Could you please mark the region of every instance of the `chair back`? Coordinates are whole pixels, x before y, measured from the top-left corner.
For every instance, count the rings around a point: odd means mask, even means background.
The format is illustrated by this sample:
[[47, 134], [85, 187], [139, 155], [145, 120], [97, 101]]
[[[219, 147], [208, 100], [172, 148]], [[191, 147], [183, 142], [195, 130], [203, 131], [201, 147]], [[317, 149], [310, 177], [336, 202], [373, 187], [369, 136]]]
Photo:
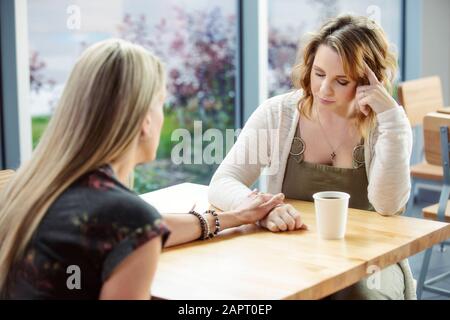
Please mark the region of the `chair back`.
[[450, 114], [439, 113], [437, 112], [433, 112], [425, 116], [423, 125], [424, 135], [424, 143], [425, 157], [428, 163], [435, 165], [443, 166], [444, 176], [444, 183], [450, 183], [450, 148], [449, 144], [450, 140]]
[[398, 95], [400, 104], [403, 106], [410, 121], [412, 127], [423, 124], [423, 119], [428, 113], [436, 111], [444, 106], [442, 87], [440, 78], [437, 75], [432, 77], [424, 78], [401, 83], [398, 88]]

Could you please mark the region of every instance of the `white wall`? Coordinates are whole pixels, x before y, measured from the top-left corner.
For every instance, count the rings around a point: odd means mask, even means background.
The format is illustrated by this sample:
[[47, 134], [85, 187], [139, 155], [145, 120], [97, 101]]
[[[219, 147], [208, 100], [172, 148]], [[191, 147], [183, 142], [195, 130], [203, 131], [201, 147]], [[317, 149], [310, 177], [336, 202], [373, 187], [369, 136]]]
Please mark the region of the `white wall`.
[[422, 0], [422, 7], [422, 62], [421, 75], [422, 77], [434, 75], [440, 76], [442, 82], [444, 98], [444, 102], [446, 106], [450, 106], [450, 0]]

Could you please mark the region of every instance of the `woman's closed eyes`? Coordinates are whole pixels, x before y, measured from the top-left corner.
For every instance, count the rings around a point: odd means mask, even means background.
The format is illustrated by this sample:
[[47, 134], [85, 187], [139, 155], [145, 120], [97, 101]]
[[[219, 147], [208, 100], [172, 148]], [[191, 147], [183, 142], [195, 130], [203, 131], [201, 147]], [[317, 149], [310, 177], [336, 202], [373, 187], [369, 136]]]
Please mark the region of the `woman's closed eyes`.
[[[349, 83], [348, 81], [342, 80], [337, 80], [338, 83], [343, 86], [347, 86]], [[317, 73], [316, 71], [315, 75], [319, 77], [320, 78], [326, 77], [324, 76], [326, 75], [319, 73]]]

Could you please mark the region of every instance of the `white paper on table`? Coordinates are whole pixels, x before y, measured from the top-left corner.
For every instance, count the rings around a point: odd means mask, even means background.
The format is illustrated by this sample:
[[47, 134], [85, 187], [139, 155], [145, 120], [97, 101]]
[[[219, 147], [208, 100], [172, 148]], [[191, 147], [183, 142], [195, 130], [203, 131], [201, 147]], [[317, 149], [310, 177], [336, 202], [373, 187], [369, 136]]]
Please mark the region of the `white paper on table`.
[[187, 213], [192, 209], [195, 203], [195, 211], [202, 213], [210, 207], [207, 195], [208, 186], [188, 183], [185, 183], [177, 185], [141, 195], [140, 196], [142, 199], [157, 209], [161, 213], [165, 214], [172, 213]]

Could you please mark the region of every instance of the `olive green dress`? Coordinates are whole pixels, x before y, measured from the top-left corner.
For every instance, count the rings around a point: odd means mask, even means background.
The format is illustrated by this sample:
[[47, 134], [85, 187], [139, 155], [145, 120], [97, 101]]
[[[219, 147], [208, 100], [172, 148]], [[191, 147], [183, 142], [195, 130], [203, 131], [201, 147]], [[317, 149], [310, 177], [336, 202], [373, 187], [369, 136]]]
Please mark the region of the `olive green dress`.
[[[364, 210], [375, 211], [368, 199], [368, 181], [365, 167], [364, 154], [364, 145], [363, 141], [353, 149], [353, 168], [340, 168], [322, 164], [309, 163], [304, 160], [304, 153], [307, 147], [300, 135], [300, 130], [298, 126], [296, 134], [293, 140], [283, 182], [282, 191], [287, 198], [308, 201], [313, 201], [313, 194], [322, 191], [340, 191], [350, 194], [349, 207]], [[360, 300], [391, 299], [397, 300], [404, 299], [404, 276], [399, 264], [394, 264], [382, 270], [376, 275], [371, 275], [357, 283], [332, 295], [328, 299], [356, 299]]]

